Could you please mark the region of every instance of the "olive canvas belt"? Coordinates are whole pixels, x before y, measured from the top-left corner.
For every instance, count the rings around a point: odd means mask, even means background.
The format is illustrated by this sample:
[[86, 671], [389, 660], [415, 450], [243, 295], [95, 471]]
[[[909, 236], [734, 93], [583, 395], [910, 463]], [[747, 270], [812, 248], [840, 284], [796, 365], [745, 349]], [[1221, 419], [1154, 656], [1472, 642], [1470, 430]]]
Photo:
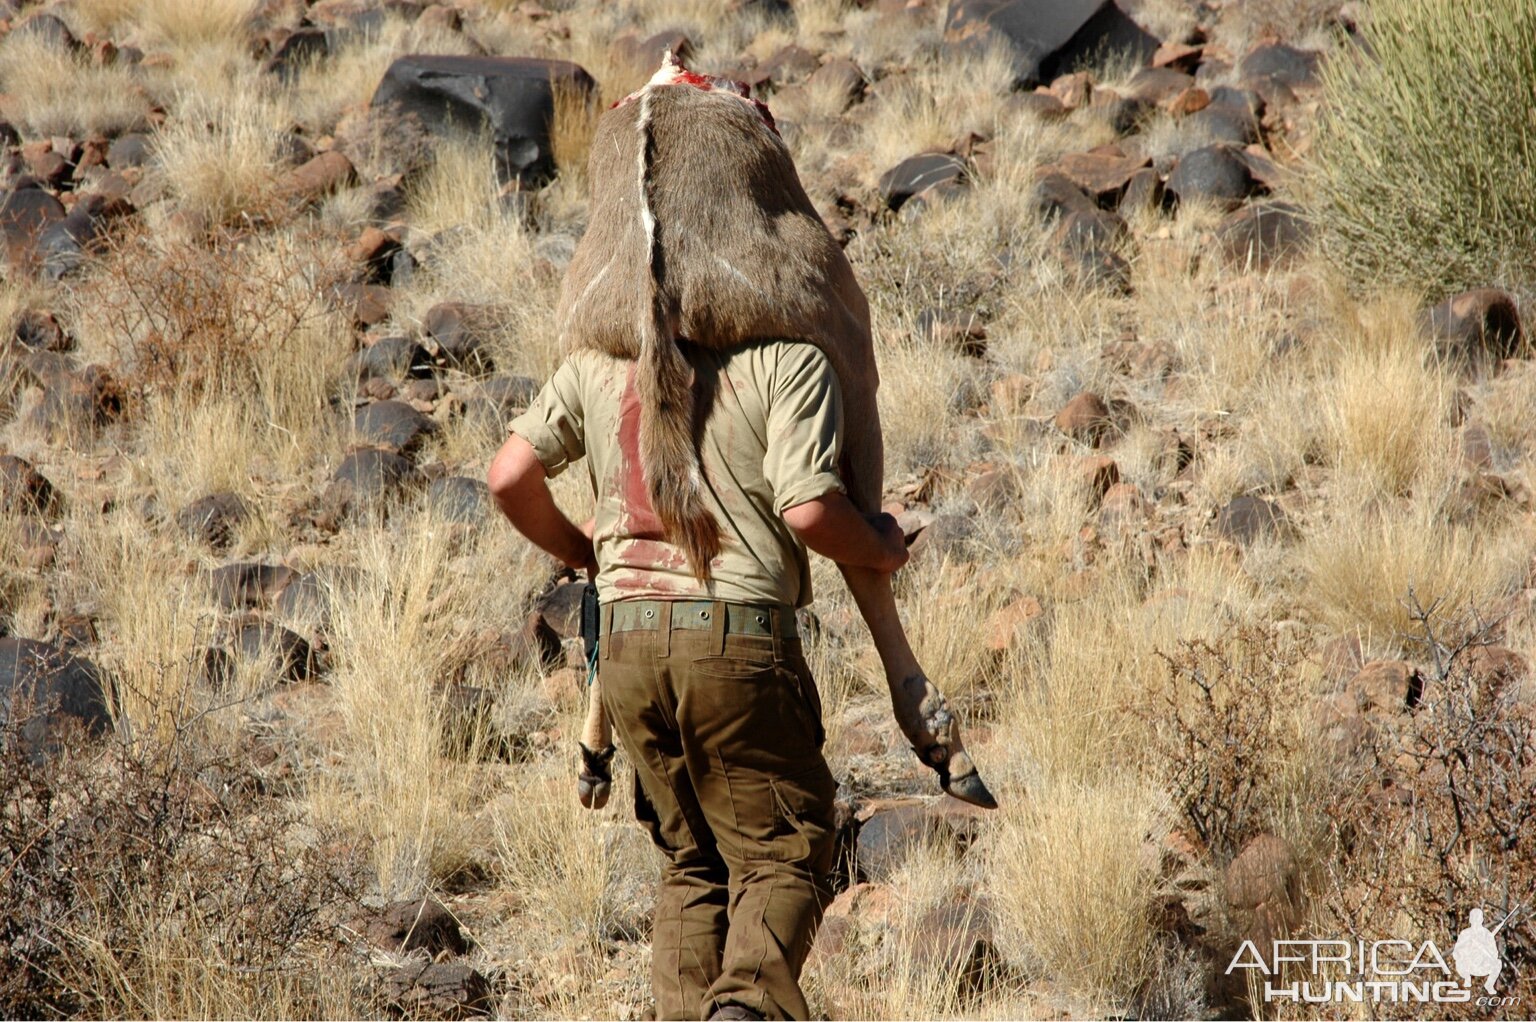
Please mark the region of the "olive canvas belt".
[[685, 629], [717, 631], [723, 635], [777, 636], [781, 641], [799, 639], [793, 608], [781, 605], [757, 605], [704, 600], [623, 600], [604, 605], [602, 613], [605, 634], [637, 630], [660, 630], [664, 625], [672, 630]]

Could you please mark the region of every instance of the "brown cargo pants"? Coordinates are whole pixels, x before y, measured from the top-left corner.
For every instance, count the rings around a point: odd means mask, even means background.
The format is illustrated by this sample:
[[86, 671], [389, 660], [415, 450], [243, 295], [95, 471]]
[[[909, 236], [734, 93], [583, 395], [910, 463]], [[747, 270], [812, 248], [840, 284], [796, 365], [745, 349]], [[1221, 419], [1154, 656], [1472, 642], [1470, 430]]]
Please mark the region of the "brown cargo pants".
[[605, 607], [599, 669], [604, 707], [636, 771], [635, 813], [666, 857], [652, 932], [652, 972], [658, 1019], [706, 1019], [719, 1007], [737, 1004], [769, 1018], [805, 1018], [809, 1012], [798, 979], [830, 894], [827, 880], [833, 854], [835, 781], [820, 751], [823, 738], [820, 699], [796, 638], [725, 633], [723, 605], [716, 602], [713, 628], [680, 628], [671, 623], [670, 605], [657, 602], [658, 627], [609, 632], [612, 616]]

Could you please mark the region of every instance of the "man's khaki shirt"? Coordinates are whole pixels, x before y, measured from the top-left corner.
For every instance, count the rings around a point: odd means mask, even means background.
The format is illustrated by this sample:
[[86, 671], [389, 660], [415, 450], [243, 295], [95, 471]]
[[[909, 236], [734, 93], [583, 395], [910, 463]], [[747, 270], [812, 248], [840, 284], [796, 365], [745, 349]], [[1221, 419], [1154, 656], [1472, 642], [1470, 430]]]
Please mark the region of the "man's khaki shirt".
[[845, 488], [837, 472], [843, 428], [841, 397], [836, 376], [819, 348], [803, 342], [759, 341], [718, 352], [682, 345], [699, 379], [717, 381], [701, 444], [705, 503], [722, 526], [722, 550], [712, 563], [712, 581], [707, 585], [696, 580], [681, 549], [663, 540], [639, 461], [639, 402], [634, 383], [634, 363], [591, 351], [574, 353], [564, 362], [527, 411], [512, 421], [509, 429], [529, 442], [550, 477], [585, 456], [596, 499], [594, 541], [598, 566], [597, 584], [602, 602], [634, 598], [705, 599], [803, 606], [811, 601], [811, 579], [805, 547], [781, 517], [785, 509]]

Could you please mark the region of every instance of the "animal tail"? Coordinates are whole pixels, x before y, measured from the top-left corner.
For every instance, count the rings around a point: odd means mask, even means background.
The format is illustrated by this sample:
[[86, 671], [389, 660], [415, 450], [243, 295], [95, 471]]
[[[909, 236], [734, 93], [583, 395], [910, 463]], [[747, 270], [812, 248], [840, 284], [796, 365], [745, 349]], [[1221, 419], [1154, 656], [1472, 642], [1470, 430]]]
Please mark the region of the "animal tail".
[[641, 96], [637, 127], [639, 137], [639, 205], [646, 239], [649, 270], [645, 278], [648, 291], [638, 322], [639, 350], [635, 385], [640, 399], [640, 455], [653, 508], [669, 540], [684, 549], [695, 577], [708, 581], [711, 562], [721, 549], [720, 525], [703, 501], [702, 471], [693, 433], [695, 409], [691, 368], [675, 343], [674, 319], [666, 308], [661, 283], [666, 268], [649, 199], [649, 175], [653, 146], [650, 122], [650, 90]]

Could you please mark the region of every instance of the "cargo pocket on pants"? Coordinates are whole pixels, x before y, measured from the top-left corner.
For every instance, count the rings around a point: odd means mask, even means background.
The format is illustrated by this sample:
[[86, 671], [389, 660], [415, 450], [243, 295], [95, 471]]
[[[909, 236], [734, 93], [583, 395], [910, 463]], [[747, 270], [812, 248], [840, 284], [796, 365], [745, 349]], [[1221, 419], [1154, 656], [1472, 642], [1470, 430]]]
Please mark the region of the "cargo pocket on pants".
[[836, 782], [825, 762], [821, 762], [797, 776], [771, 779], [769, 785], [773, 798], [775, 819], [772, 858], [778, 861], [804, 865], [818, 872], [824, 872], [830, 868], [833, 851]]

